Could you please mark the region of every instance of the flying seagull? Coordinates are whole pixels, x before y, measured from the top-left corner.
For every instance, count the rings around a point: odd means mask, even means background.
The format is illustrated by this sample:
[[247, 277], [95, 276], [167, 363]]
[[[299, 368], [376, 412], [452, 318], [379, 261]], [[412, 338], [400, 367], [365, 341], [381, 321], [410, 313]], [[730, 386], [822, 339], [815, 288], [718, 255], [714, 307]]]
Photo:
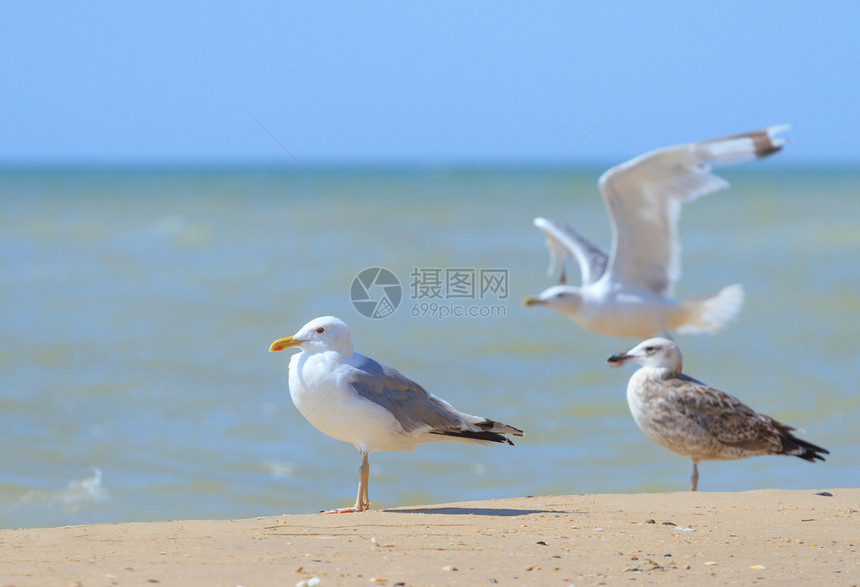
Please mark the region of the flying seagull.
[[663, 338], [652, 338], [641, 343], [629, 351], [610, 356], [607, 360], [610, 364], [619, 365], [631, 360], [643, 366], [631, 376], [627, 388], [627, 399], [630, 410], [639, 428], [652, 440], [675, 453], [692, 458], [693, 463], [692, 492], [698, 489], [698, 463], [703, 460], [731, 460], [771, 454], [792, 455], [808, 461], [825, 460], [820, 454], [830, 454], [827, 450], [792, 435], [794, 429], [752, 409], [738, 399], [682, 373], [682, 357], [679, 349], [673, 341]]
[[[684, 300], [674, 299], [673, 288], [681, 273], [681, 250], [677, 229], [681, 204], [729, 186], [728, 182], [711, 172], [711, 165], [728, 164], [768, 156], [781, 150], [786, 141], [773, 136], [789, 127], [784, 125], [746, 133], [652, 151], [610, 169], [600, 177], [599, 186], [610, 215], [613, 232], [612, 249], [609, 253], [579, 234], [571, 226], [536, 217], [534, 224], [544, 233], [550, 253], [550, 274], [557, 271], [561, 283], [525, 300], [526, 305], [543, 305], [568, 316], [581, 327], [611, 336], [644, 338], [672, 331], [687, 334], [716, 331], [733, 318], [742, 306], [744, 295], [741, 284], [730, 285], [715, 293]], [[582, 286], [566, 285], [568, 258], [575, 259], [581, 270]]]
[[523, 436], [523, 431], [502, 423], [458, 411], [445, 401], [433, 395], [394, 369], [353, 351], [352, 335], [344, 321], [332, 316], [315, 318], [303, 326], [295, 335], [277, 340], [269, 346], [270, 352], [296, 347], [302, 351], [291, 357], [289, 365], [289, 387], [292, 400], [301, 414], [320, 431], [332, 437], [355, 445], [361, 454], [360, 479], [356, 504], [350, 508], [332, 510], [328, 513], [358, 512], [367, 510], [370, 505], [368, 494], [369, 465], [368, 458], [373, 451], [412, 451], [420, 444], [449, 440], [480, 444], [501, 443], [514, 444], [504, 434]]

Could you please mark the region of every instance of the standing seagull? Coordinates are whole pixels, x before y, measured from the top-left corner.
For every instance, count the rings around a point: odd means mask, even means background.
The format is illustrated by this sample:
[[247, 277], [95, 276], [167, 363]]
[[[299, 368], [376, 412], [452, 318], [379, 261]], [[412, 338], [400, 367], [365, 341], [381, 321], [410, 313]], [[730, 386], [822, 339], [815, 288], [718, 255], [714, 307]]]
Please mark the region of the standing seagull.
[[670, 340], [662, 338], [652, 338], [641, 343], [626, 353], [615, 354], [607, 359], [610, 364], [619, 365], [631, 360], [643, 366], [630, 377], [627, 389], [627, 399], [630, 410], [638, 426], [651, 439], [669, 450], [692, 459], [693, 469], [691, 490], [696, 492], [698, 481], [698, 463], [703, 460], [731, 460], [770, 454], [794, 455], [808, 461], [825, 460], [819, 453], [830, 454], [827, 450], [791, 435], [793, 428], [755, 411], [733, 396], [709, 386], [682, 373], [682, 356], [676, 344]]
[[[612, 251], [608, 253], [579, 234], [572, 227], [537, 217], [533, 223], [544, 232], [550, 253], [550, 272], [557, 271], [562, 284], [548, 288], [538, 296], [526, 298], [525, 305], [544, 305], [571, 318], [581, 327], [611, 336], [645, 338], [675, 330], [681, 334], [712, 332], [723, 326], [739, 312], [744, 296], [741, 284], [731, 285], [714, 294], [683, 300], [673, 299], [673, 288], [681, 273], [681, 258], [677, 227], [681, 204], [729, 186], [727, 181], [711, 173], [711, 164], [730, 164], [754, 158], [762, 158], [780, 151], [786, 139], [774, 139], [773, 135], [789, 127], [785, 125], [706, 141], [655, 150], [610, 169], [600, 177], [599, 186], [610, 214], [613, 232]], [[577, 260], [582, 274], [582, 287], [565, 285], [567, 256]]]
[[292, 356], [289, 365], [289, 387], [292, 400], [301, 414], [320, 431], [337, 439], [355, 444], [361, 454], [360, 479], [357, 499], [354, 507], [326, 512], [331, 513], [361, 512], [369, 509], [368, 487], [369, 469], [368, 456], [375, 451], [411, 451], [421, 444], [446, 440], [453, 440], [487, 445], [492, 442], [514, 444], [503, 434], [524, 435], [521, 430], [505, 424], [460, 412], [443, 400], [427, 392], [418, 384], [391, 368], [353, 351], [352, 336], [346, 324], [335, 316], [324, 316], [310, 321], [294, 335], [277, 340], [270, 345], [270, 352], [295, 347], [302, 351]]

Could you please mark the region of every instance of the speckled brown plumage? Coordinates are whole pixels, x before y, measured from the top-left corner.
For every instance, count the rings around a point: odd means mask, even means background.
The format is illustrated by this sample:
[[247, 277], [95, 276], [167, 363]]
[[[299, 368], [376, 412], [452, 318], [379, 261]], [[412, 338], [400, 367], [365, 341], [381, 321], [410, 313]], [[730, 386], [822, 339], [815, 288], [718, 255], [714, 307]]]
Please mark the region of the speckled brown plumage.
[[793, 428], [754, 410], [735, 397], [683, 374], [681, 354], [676, 344], [668, 339], [654, 338], [643, 342], [627, 352], [614, 355], [607, 360], [617, 365], [632, 360], [643, 366], [629, 379], [627, 391], [628, 405], [637, 424], [648, 437], [669, 450], [691, 458], [693, 462], [692, 490], [697, 490], [698, 474], [698, 463], [703, 460], [731, 460], [771, 454], [793, 455], [809, 461], [824, 460], [822, 454], [829, 454], [827, 450], [794, 436]]

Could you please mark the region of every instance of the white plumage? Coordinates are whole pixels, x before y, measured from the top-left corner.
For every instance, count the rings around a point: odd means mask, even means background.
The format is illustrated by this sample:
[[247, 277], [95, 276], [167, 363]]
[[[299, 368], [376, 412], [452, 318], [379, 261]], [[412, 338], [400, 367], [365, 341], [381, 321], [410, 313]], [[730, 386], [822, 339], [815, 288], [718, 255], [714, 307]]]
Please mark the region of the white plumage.
[[[543, 305], [568, 316], [584, 328], [612, 336], [646, 338], [655, 334], [676, 331], [680, 333], [712, 332], [722, 327], [738, 313], [743, 302], [743, 288], [733, 284], [713, 294], [684, 300], [674, 299], [674, 286], [681, 274], [681, 250], [677, 228], [682, 203], [729, 186], [727, 181], [711, 173], [711, 165], [727, 164], [770, 155], [780, 150], [786, 141], [772, 136], [788, 127], [776, 126], [757, 131], [652, 151], [610, 169], [600, 177], [599, 186], [611, 218], [613, 233], [611, 253], [583, 237], [571, 227], [538, 217], [533, 222], [545, 235], [550, 253], [550, 271], [557, 271], [562, 284], [548, 288], [538, 296], [526, 298], [525, 305]], [[582, 272], [582, 286], [565, 285], [567, 258], [576, 259]]]
[[522, 431], [506, 424], [460, 412], [443, 400], [427, 392], [418, 384], [391, 368], [353, 350], [352, 336], [346, 324], [336, 317], [328, 316], [314, 319], [301, 328], [295, 335], [277, 340], [270, 345], [270, 352], [298, 346], [302, 351], [291, 357], [289, 368], [289, 387], [292, 400], [301, 414], [320, 431], [337, 439], [354, 444], [361, 454], [360, 480], [357, 499], [354, 507], [331, 512], [365, 511], [370, 505], [368, 494], [369, 465], [368, 458], [373, 451], [411, 451], [421, 444], [449, 440], [481, 444], [500, 443], [513, 444], [504, 434], [523, 435]]

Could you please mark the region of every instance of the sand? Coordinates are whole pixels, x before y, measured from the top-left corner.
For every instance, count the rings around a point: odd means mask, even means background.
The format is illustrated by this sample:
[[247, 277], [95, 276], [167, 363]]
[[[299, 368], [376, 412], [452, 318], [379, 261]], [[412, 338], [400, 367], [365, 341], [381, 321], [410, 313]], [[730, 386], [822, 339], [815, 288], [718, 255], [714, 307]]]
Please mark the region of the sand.
[[515, 585], [688, 584], [695, 581], [707, 584], [860, 584], [860, 489], [832, 489], [830, 497], [811, 491], [766, 490], [736, 493], [683, 492], [654, 494], [535, 497], [377, 510], [359, 514], [289, 515], [240, 520], [127, 523], [0, 531], [0, 586], [84, 585], [242, 585], [248, 587], [271, 585]]

